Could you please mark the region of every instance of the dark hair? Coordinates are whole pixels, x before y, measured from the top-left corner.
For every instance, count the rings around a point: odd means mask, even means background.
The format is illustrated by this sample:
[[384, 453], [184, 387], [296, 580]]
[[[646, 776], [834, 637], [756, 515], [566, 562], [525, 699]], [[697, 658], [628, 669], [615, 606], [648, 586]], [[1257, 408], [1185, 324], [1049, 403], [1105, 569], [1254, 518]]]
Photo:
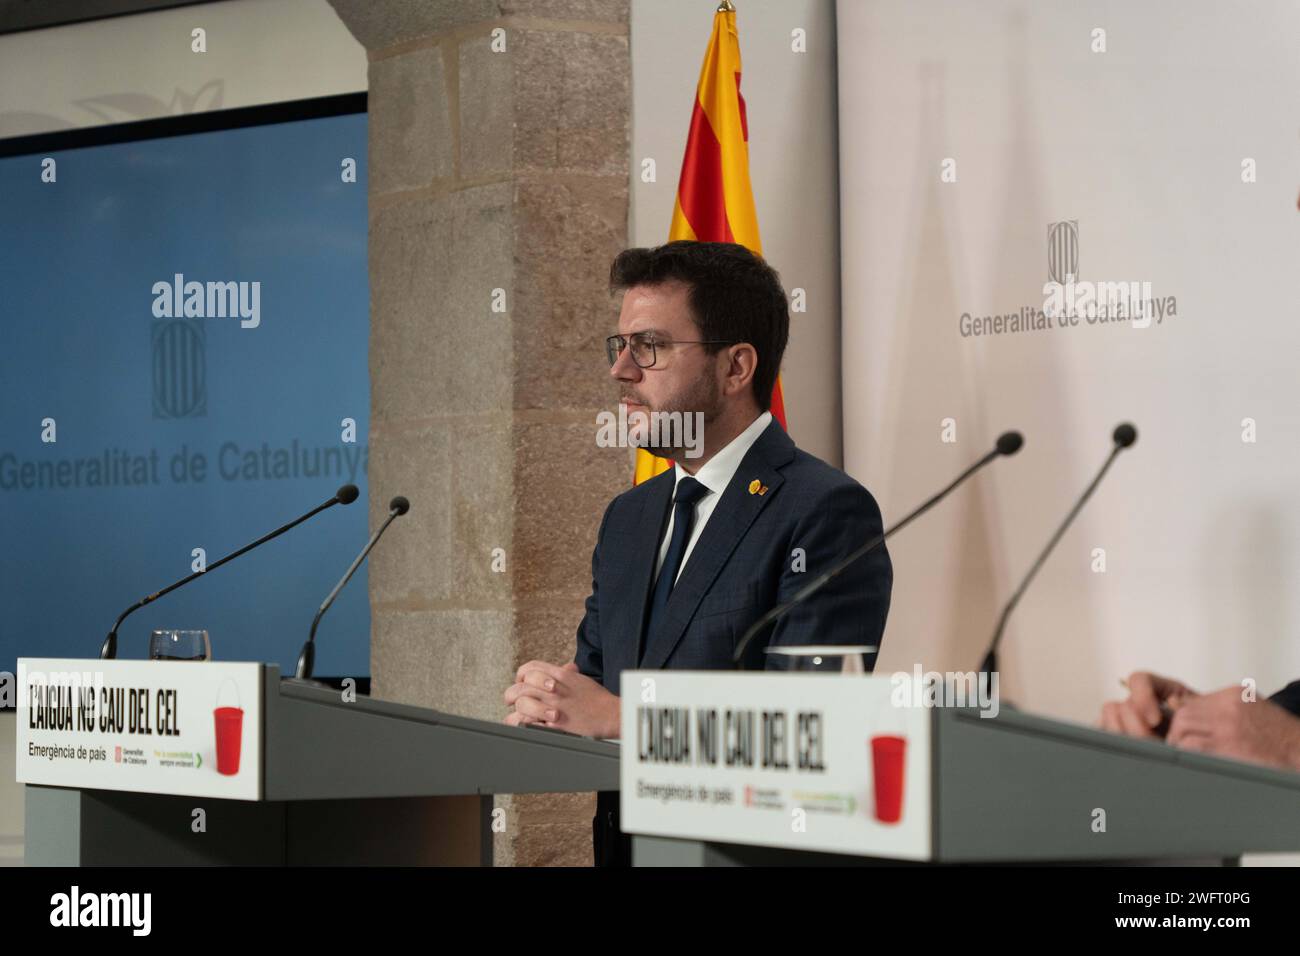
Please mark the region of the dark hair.
[[[737, 243], [679, 241], [651, 248], [627, 248], [614, 259], [610, 272], [610, 288], [612, 293], [640, 285], [656, 285], [677, 279], [689, 287], [688, 302], [701, 339], [752, 344], [758, 358], [752, 382], [759, 410], [770, 411], [772, 394], [789, 334], [788, 303], [777, 272], [759, 256]], [[724, 346], [705, 346], [713, 354]]]

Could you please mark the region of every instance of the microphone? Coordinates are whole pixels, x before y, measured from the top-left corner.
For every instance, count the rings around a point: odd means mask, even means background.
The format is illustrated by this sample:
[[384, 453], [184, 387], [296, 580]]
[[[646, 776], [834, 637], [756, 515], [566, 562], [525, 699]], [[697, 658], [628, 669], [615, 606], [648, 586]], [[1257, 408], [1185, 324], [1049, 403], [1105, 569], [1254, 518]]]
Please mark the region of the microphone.
[[1010, 456], [1016, 454], [1024, 444], [1023, 436], [1018, 431], [1009, 431], [998, 437], [994, 448], [961, 473], [956, 479], [905, 517], [892, 528], [870, 540], [800, 590], [786, 602], [772, 609], [756, 621], [744, 634], [733, 652], [733, 664], [739, 671], [744, 669], [741, 665], [745, 649], [756, 635], [822, 588], [857, 560], [881, 545], [885, 541], [935, 505], [973, 474], [999, 456]]
[[209, 565], [203, 571], [198, 571], [168, 586], [141, 599], [126, 609], [118, 618], [101, 646], [100, 658], [107, 660], [116, 659], [118, 630], [125, 619], [137, 610], [178, 588], [278, 536], [335, 504], [349, 504], [357, 499], [359, 493], [356, 485], [348, 484], [339, 488], [333, 497], [300, 517]]
[[1116, 427], [1112, 435], [1113, 445], [1110, 453], [1100, 470], [1067, 515], [1064, 521], [1052, 537], [1002, 611], [998, 624], [981, 667], [981, 673], [991, 674], [997, 670], [997, 649], [1010, 615], [1036, 574], [1083, 506], [1091, 496], [1119, 453], [1134, 444], [1138, 438], [1136, 428], [1127, 422]]
[[397, 495], [390, 502], [388, 517], [371, 537], [365, 547], [353, 562], [343, 577], [326, 598], [318, 610], [311, 625], [309, 636], [300, 653], [296, 667], [295, 676], [297, 680], [310, 680], [313, 671], [315, 652], [314, 640], [319, 623], [338, 595], [385, 531], [395, 518], [408, 512], [410, 505], [408, 499]]

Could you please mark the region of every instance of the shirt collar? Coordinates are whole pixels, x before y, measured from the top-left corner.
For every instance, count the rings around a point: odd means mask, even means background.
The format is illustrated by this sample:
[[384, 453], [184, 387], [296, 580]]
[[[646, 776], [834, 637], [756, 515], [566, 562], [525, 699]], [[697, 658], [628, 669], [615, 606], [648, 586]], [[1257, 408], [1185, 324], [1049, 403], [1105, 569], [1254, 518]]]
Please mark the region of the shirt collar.
[[[748, 451], [772, 420], [772, 413], [768, 411], [760, 415], [744, 430], [706, 462], [693, 477], [713, 493], [721, 493], [731, 481]], [[675, 464], [675, 483], [690, 475], [679, 464]]]

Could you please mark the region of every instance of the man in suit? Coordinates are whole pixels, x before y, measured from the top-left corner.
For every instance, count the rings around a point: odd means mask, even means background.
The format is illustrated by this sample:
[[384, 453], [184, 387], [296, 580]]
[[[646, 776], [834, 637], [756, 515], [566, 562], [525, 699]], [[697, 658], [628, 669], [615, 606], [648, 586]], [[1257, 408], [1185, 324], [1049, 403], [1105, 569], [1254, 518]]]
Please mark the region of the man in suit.
[[1104, 703], [1100, 720], [1101, 729], [1136, 737], [1163, 738], [1171, 745], [1233, 759], [1242, 760], [1300, 772], [1300, 681], [1293, 682], [1263, 702], [1246, 696], [1239, 684], [1202, 695], [1176, 680], [1147, 672], [1136, 672], [1127, 679], [1128, 699]]
[[[619, 737], [619, 676], [624, 669], [723, 669], [731, 667], [735, 645], [749, 624], [883, 529], [879, 508], [867, 490], [842, 472], [797, 448], [770, 412], [771, 395], [788, 337], [788, 303], [775, 270], [744, 247], [728, 243], [673, 242], [658, 248], [625, 250], [611, 265], [611, 290], [623, 293], [617, 333], [606, 342], [611, 372], [630, 420], [640, 422], [635, 440], [676, 465], [615, 498], [605, 510], [592, 556], [593, 585], [577, 635], [575, 660], [560, 666], [540, 660], [524, 664], [504, 696], [510, 725], [535, 724], [590, 736]], [[765, 645], [880, 645], [889, 604], [893, 568], [883, 546], [859, 561], [753, 642], [745, 654], [748, 667], [782, 667], [781, 659], [763, 653]], [[630, 840], [618, 831], [618, 793], [600, 793], [593, 831], [598, 863], [627, 864]], [[645, 426], [652, 412], [694, 415], [703, 423], [702, 447]]]

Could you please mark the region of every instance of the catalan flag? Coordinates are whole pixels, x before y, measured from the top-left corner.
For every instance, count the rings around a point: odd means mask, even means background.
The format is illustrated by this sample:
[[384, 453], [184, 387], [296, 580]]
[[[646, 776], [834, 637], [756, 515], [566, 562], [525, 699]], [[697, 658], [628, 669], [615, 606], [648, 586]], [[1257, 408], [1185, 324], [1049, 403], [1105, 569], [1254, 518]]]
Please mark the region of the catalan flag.
[[[749, 173], [748, 138], [745, 104], [740, 92], [741, 58], [734, 5], [725, 0], [718, 8], [698, 84], [668, 240], [736, 242], [761, 255], [761, 244]], [[638, 448], [634, 482], [638, 484], [668, 469], [672, 463]], [[782, 427], [786, 427], [781, 381], [778, 375], [773, 391], [772, 413]]]

